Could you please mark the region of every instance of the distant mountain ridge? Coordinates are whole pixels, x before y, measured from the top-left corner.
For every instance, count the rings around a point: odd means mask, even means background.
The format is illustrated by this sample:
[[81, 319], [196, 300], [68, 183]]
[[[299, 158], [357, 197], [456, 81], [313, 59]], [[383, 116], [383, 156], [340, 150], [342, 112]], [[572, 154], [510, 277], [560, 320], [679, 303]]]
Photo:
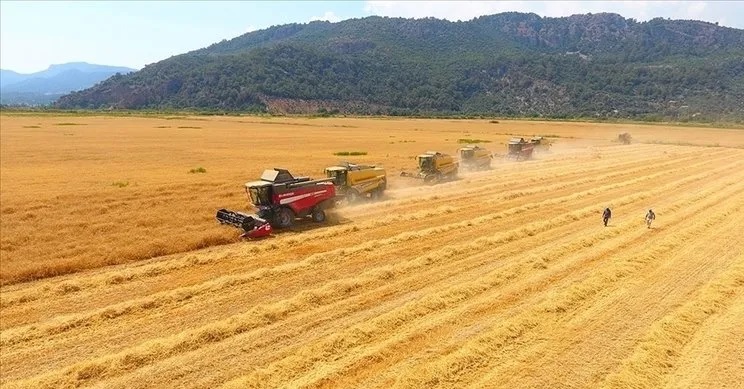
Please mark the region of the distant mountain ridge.
[[64, 96], [56, 103], [59, 108], [179, 109], [187, 108], [280, 113], [340, 113], [406, 115], [481, 115], [555, 117], [615, 117], [688, 120], [744, 120], [744, 31], [699, 21], [655, 19], [643, 23], [606, 13], [553, 18], [513, 12], [480, 17], [466, 22], [452, 22], [432, 18], [420, 19], [369, 17], [336, 23], [318, 22], [277, 26], [244, 35], [149, 65], [135, 73], [113, 77], [91, 88]]
[[84, 62], [74, 62], [62, 64], [56, 64], [43, 71], [27, 74], [23, 74], [10, 70], [0, 70], [0, 103], [5, 104], [26, 104], [33, 105], [50, 103], [63, 94], [88, 88], [116, 74], [126, 74], [137, 70], [125, 67], [91, 64]]

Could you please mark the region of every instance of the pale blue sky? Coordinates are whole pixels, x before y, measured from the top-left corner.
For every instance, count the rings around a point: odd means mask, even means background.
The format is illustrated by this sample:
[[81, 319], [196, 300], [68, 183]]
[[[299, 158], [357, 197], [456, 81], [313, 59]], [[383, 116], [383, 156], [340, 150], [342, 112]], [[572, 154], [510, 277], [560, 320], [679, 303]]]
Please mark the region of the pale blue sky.
[[139, 68], [174, 55], [201, 48], [224, 39], [230, 39], [250, 31], [288, 23], [306, 23], [312, 20], [328, 20], [332, 22], [375, 15], [409, 17], [434, 17], [452, 20], [468, 20], [481, 15], [510, 11], [534, 12], [542, 16], [566, 16], [578, 13], [613, 12], [642, 21], [657, 17], [704, 20], [735, 28], [744, 28], [744, 1], [372, 1], [106, 1], [26, 1], [0, 0], [0, 67], [24, 73], [39, 71], [53, 64], [77, 61]]

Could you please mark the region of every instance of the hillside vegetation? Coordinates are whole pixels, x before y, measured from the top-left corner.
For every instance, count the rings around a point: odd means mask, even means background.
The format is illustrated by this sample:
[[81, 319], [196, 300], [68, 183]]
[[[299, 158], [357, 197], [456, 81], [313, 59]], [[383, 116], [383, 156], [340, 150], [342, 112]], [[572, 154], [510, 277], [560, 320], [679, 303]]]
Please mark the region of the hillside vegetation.
[[48, 69], [30, 74], [22, 74], [10, 70], [0, 69], [0, 104], [15, 106], [33, 106], [50, 104], [63, 95], [74, 91], [78, 91], [93, 86], [117, 73], [125, 74], [136, 70], [131, 68], [91, 64], [83, 62], [68, 63], [51, 65]]
[[564, 118], [587, 117], [693, 121], [744, 121], [744, 31], [697, 21], [655, 19], [640, 23], [615, 14], [576, 15], [562, 18], [542, 18], [535, 14], [505, 13], [462, 22], [427, 19], [369, 17], [336, 23], [318, 22], [277, 26], [250, 33], [153, 64], [136, 73], [113, 77], [89, 89], [65, 96], [56, 103], [59, 108], [164, 109], [202, 109], [282, 113], [343, 113], [401, 115], [487, 115]]

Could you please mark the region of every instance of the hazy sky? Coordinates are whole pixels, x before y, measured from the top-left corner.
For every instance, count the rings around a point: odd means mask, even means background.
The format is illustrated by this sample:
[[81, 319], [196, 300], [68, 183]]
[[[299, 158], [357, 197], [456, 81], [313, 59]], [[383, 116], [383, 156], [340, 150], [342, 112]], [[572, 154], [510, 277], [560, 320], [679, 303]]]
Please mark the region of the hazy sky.
[[44, 70], [51, 64], [79, 61], [138, 68], [174, 55], [201, 48], [224, 39], [230, 39], [250, 31], [288, 23], [304, 23], [315, 20], [337, 21], [374, 15], [408, 17], [434, 17], [452, 20], [468, 20], [481, 15], [510, 11], [533, 12], [541, 16], [566, 16], [579, 13], [613, 12], [642, 21], [656, 17], [704, 20], [726, 26], [744, 29], [744, 1], [416, 1], [203, 1], [26, 1], [0, 0], [0, 68], [26, 73]]

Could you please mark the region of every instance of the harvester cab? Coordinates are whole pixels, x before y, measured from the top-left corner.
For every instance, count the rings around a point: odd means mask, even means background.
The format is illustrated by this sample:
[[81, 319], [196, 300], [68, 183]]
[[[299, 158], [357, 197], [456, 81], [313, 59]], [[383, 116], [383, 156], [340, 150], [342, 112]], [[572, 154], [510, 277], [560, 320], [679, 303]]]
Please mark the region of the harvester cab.
[[459, 149], [460, 162], [463, 167], [470, 170], [484, 170], [490, 168], [491, 160], [493, 157], [490, 151], [477, 145], [468, 145]]
[[348, 168], [341, 166], [333, 166], [325, 169], [326, 176], [332, 179], [333, 184], [338, 187], [343, 187], [347, 185], [348, 179], [347, 174], [348, 176]]
[[532, 158], [532, 154], [534, 150], [534, 143], [528, 142], [523, 138], [511, 138], [508, 144], [508, 152], [507, 157], [508, 159], [523, 160], [527, 160]]
[[296, 218], [303, 218], [309, 215], [315, 222], [322, 222], [326, 220], [325, 210], [335, 205], [334, 199], [336, 195], [335, 188], [330, 179], [313, 180], [308, 177], [294, 177], [285, 169], [276, 168], [272, 170], [265, 170], [259, 181], [253, 181], [245, 184], [245, 191], [251, 203], [257, 210], [256, 215], [250, 215], [245, 213], [223, 209], [218, 210], [216, 217], [221, 224], [227, 224], [244, 230], [243, 237], [257, 238], [269, 235], [274, 228], [286, 228], [291, 226]]
[[384, 168], [373, 165], [364, 165], [345, 162], [336, 166], [332, 166], [325, 169], [326, 176], [332, 180], [338, 195], [345, 198], [350, 202], [354, 202], [360, 198], [364, 197], [377, 198], [381, 197], [386, 188], [387, 182], [386, 172]]
[[261, 181], [251, 182], [245, 185], [245, 190], [251, 202], [254, 206], [267, 206], [271, 204], [271, 184]]
[[421, 179], [427, 182], [436, 182], [455, 178], [457, 174], [459, 165], [454, 160], [452, 156], [443, 153], [430, 151], [417, 156], [419, 172], [413, 173], [401, 172], [401, 176]]
[[419, 170], [422, 172], [431, 173], [436, 171], [435, 154], [424, 154], [417, 157], [418, 161]]

